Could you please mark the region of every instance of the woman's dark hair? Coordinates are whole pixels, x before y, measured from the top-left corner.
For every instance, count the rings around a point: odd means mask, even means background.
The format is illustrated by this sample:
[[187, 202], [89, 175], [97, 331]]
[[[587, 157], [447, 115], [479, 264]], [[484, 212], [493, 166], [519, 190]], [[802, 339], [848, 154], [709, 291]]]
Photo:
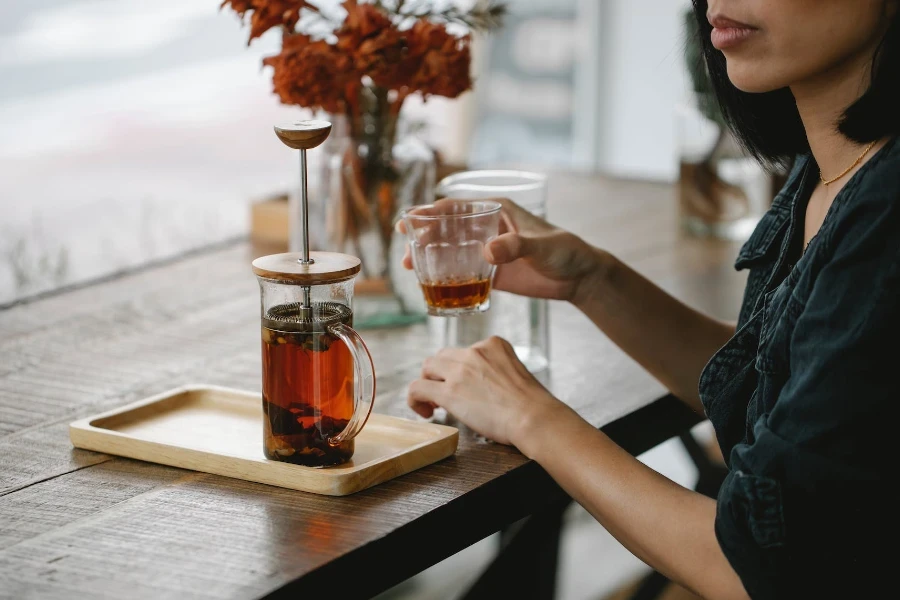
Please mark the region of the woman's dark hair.
[[[724, 54], [713, 48], [710, 37], [712, 28], [706, 17], [708, 0], [693, 0], [694, 11], [699, 27], [700, 43], [711, 83], [726, 122], [747, 151], [763, 163], [771, 165], [788, 164], [793, 157], [810, 151], [806, 136], [792, 93], [786, 88], [763, 93], [748, 93], [739, 90], [729, 81]], [[900, 75], [900, 17], [895, 15], [875, 54], [870, 89], [847, 109], [836, 126], [847, 137], [862, 144], [900, 133], [900, 85], [897, 80]]]

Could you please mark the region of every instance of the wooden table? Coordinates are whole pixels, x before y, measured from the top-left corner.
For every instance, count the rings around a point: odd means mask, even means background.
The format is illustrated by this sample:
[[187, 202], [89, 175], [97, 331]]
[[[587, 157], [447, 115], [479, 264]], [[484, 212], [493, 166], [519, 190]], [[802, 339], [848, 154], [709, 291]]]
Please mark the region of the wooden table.
[[[455, 457], [344, 499], [319, 496], [72, 449], [66, 430], [70, 421], [187, 383], [202, 382], [259, 390], [260, 375], [257, 285], [248, 265], [255, 249], [241, 242], [0, 310], [0, 597], [77, 598], [248, 598], [333, 592], [339, 598], [372, 596], [530, 514], [540, 532], [540, 515], [567, 500], [544, 472], [510, 447], [480, 442], [464, 427]], [[673, 188], [665, 185], [609, 180], [597, 176], [567, 175], [551, 179], [550, 219], [613, 251], [679, 298], [724, 318], [736, 318], [744, 279], [731, 268], [737, 244], [687, 238], [679, 232]], [[685, 429], [698, 420], [569, 305], [552, 306], [552, 366], [547, 383], [556, 394], [633, 453], [640, 453]], [[379, 393], [375, 411], [410, 417], [402, 391], [432, 346], [425, 325], [363, 332], [377, 363]], [[526, 581], [527, 568], [517, 562], [519, 579]]]

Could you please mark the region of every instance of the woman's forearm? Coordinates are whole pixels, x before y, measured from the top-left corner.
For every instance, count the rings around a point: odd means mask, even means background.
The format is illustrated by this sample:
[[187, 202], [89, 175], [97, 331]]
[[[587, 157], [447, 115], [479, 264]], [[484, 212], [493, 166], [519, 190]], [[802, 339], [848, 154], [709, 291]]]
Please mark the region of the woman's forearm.
[[698, 390], [700, 373], [709, 359], [735, 332], [734, 325], [720, 321], [696, 311], [673, 297], [607, 252], [595, 249], [598, 267], [590, 277], [581, 281], [572, 302], [583, 312], [618, 346], [666, 386], [669, 390], [696, 410], [702, 412]]
[[557, 406], [552, 415], [538, 415], [524, 425], [513, 441], [522, 452], [542, 465], [561, 486], [627, 548], [639, 558], [666, 576], [706, 598], [748, 598], [742, 584], [721, 550], [714, 533], [715, 501], [678, 485], [647, 467], [619, 447], [606, 436], [569, 409]]

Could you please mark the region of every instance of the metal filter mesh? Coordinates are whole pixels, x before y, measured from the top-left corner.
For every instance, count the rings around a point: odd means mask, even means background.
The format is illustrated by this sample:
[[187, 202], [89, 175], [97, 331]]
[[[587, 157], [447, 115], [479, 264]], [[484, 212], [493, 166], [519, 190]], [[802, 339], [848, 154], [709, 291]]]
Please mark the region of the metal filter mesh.
[[274, 329], [280, 329], [299, 332], [325, 332], [328, 327], [341, 323], [349, 323], [352, 315], [351, 309], [343, 304], [332, 302], [313, 302], [310, 309], [304, 309], [302, 303], [296, 302], [275, 306], [267, 310], [263, 318], [265, 326]]

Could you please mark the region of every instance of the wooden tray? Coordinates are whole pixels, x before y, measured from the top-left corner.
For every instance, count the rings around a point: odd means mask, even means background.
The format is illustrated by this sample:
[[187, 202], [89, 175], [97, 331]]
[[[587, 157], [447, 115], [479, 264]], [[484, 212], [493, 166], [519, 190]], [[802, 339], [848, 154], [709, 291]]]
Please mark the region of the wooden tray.
[[186, 386], [114, 410], [73, 422], [69, 428], [72, 444], [80, 448], [293, 489], [335, 496], [348, 495], [417, 469], [454, 454], [458, 441], [458, 430], [452, 427], [424, 422], [417, 422], [373, 413], [357, 438], [354, 458], [346, 464], [328, 468], [312, 468], [269, 460], [264, 457], [262, 447], [262, 406], [260, 394], [213, 386]]

